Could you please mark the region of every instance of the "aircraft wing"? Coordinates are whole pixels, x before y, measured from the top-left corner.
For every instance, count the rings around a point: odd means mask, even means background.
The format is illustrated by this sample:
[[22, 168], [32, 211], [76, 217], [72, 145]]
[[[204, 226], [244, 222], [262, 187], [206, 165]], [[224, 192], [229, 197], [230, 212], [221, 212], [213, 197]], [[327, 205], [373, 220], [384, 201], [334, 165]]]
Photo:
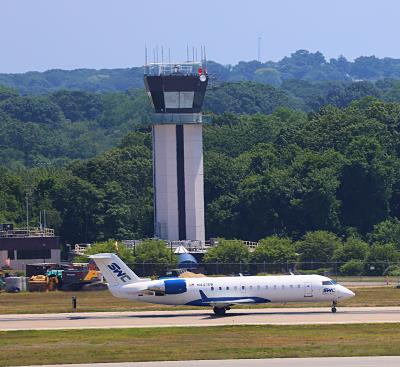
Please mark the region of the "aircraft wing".
[[207, 297], [203, 291], [199, 290], [203, 305], [204, 304], [208, 304], [211, 306], [216, 306], [220, 307], [227, 306], [235, 304], [245, 304], [258, 303], [258, 300], [254, 298], [248, 298], [250, 297], [245, 298], [229, 297], [221, 297], [211, 298]]

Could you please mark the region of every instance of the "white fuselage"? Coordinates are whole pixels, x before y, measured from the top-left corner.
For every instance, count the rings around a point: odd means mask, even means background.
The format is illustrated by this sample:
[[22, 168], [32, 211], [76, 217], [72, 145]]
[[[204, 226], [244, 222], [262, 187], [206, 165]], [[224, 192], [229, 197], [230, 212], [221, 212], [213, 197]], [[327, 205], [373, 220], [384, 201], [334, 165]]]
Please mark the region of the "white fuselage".
[[224, 277], [180, 278], [138, 282], [110, 287], [110, 291], [117, 297], [152, 303], [170, 305], [192, 305], [203, 306], [233, 304], [265, 303], [274, 302], [282, 303], [291, 302], [336, 302], [354, 296], [353, 292], [343, 286], [336, 284], [329, 278], [318, 275], [283, 275], [279, 276], [248, 276]]

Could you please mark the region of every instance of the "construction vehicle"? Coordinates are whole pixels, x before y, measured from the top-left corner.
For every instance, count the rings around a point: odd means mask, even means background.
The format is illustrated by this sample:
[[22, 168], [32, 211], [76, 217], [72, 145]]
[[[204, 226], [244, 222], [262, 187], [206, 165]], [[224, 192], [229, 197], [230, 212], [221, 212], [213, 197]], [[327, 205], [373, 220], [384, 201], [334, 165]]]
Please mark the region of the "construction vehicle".
[[31, 292], [42, 292], [53, 291], [57, 289], [58, 288], [58, 284], [59, 282], [57, 277], [50, 277], [46, 275], [35, 275], [31, 277], [30, 277], [28, 281], [28, 290]]

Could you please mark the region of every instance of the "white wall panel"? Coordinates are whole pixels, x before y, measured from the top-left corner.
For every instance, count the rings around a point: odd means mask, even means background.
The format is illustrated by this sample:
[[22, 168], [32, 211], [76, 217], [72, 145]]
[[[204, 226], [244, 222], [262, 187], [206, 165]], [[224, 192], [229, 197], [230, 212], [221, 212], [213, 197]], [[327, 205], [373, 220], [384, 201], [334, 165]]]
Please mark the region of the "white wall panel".
[[199, 240], [204, 242], [205, 238], [204, 223], [204, 188], [202, 142], [202, 125], [184, 125], [184, 134], [185, 174], [185, 199], [186, 221], [186, 229], [187, 239], [194, 240]]
[[178, 240], [178, 213], [177, 198], [176, 155], [176, 129], [175, 125], [153, 125], [153, 144], [154, 164], [155, 170], [154, 175], [156, 208], [155, 213], [156, 229], [157, 235], [164, 239], [173, 240]]

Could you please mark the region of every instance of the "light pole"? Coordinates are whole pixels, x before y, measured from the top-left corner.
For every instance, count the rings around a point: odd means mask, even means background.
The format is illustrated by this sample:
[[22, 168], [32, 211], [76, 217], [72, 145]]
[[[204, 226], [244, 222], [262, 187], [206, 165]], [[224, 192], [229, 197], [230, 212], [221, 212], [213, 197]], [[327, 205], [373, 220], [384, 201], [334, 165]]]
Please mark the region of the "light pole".
[[44, 243], [42, 244], [43, 252], [43, 263], [45, 264], [46, 263], [45, 258], [45, 251], [44, 253], [46, 246], [46, 244]]
[[25, 197], [26, 201], [26, 225], [27, 235], [29, 235], [29, 199], [28, 192], [27, 192]]

